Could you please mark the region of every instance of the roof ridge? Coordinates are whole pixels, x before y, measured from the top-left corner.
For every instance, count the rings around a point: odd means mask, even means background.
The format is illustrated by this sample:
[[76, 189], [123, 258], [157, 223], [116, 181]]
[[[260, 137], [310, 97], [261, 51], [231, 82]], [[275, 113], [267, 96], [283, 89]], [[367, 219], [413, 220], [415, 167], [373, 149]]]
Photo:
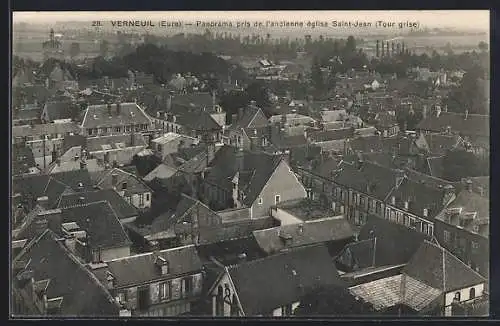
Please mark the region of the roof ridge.
[[168, 252], [181, 250], [191, 248], [191, 247], [195, 248], [197, 247], [193, 244], [188, 244], [190, 245], [187, 245], [171, 248], [161, 250], [157, 252], [153, 251], [142, 253], [137, 254], [123, 257], [116, 258], [108, 261], [106, 262], [114, 262], [124, 260], [132, 259], [140, 257], [153, 255], [156, 253], [166, 253]]
[[130, 239], [128, 232], [127, 233], [123, 225], [120, 221], [116, 212], [113, 208], [109, 201], [106, 200], [107, 205], [108, 205], [112, 212], [116, 220], [119, 224], [121, 229], [125, 235], [126, 239], [129, 243], [133, 243], [132, 242]]

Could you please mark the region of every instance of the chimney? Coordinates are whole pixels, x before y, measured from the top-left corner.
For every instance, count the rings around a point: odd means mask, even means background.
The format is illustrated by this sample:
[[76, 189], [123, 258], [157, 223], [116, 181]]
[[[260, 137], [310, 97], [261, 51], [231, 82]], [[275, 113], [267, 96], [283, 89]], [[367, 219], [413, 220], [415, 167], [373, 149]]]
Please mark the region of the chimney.
[[395, 205], [396, 203], [396, 201], [395, 196], [392, 196], [391, 199], [391, 205]]
[[467, 109], [465, 111], [464, 120], [467, 120], [468, 116], [468, 112], [469, 113]]
[[51, 153], [52, 157], [52, 161], [51, 163], [56, 161], [57, 159], [57, 153], [56, 148], [54, 143], [53, 148], [53, 149]]
[[468, 179], [467, 179], [465, 183], [466, 183], [466, 189], [468, 192], [472, 192], [472, 187], [473, 189], [472, 184], [473, 186], [472, 180]]
[[428, 217], [428, 210], [429, 209], [425, 208], [423, 210], [423, 217]]
[[436, 105], [436, 117], [439, 117], [441, 113], [441, 107], [440, 105]]
[[48, 196], [37, 197], [37, 204], [39, 205], [46, 210], [50, 209], [49, 208], [49, 200]]
[[217, 105], [216, 100], [216, 93], [214, 90], [212, 93], [212, 104], [215, 110], [215, 106]]
[[174, 92], [170, 91], [168, 96], [167, 99], [167, 103], [166, 105], [167, 111], [171, 111], [172, 107], [172, 103], [173, 93]]
[[215, 144], [211, 143], [207, 143], [207, 166], [212, 162], [215, 156]]
[[176, 115], [172, 115], [172, 122], [175, 123], [176, 123], [177, 117]]
[[358, 153], [357, 157], [356, 166], [358, 170], [361, 170], [363, 166], [364, 162], [364, 160], [361, 153]]
[[243, 171], [244, 169], [244, 152], [242, 148], [240, 148], [236, 150], [235, 157], [235, 162], [236, 166], [235, 167], [237, 171]]
[[395, 171], [396, 176], [395, 181], [395, 188], [398, 188], [401, 183], [403, 180], [405, 176], [404, 170], [398, 169], [396, 170]]
[[120, 115], [121, 113], [121, 105], [120, 101], [117, 101], [116, 104], [116, 109], [117, 115]]
[[159, 119], [161, 116], [161, 112], [159, 111], [156, 112], [156, 117]]
[[118, 175], [115, 173], [114, 173], [111, 175], [112, 179], [112, 186], [115, 187], [116, 187], [118, 179]]

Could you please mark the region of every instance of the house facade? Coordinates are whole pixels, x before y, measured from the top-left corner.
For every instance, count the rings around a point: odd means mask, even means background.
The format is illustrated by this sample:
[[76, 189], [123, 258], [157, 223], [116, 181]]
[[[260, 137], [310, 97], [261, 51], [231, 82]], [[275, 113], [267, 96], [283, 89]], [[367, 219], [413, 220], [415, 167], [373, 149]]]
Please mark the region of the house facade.
[[202, 272], [202, 264], [194, 246], [190, 245], [126, 257], [109, 261], [103, 264], [92, 264], [87, 266], [107, 288], [120, 306], [130, 312], [130, 316], [139, 316], [144, 317], [151, 316], [175, 316], [190, 312], [201, 294], [203, 281]]

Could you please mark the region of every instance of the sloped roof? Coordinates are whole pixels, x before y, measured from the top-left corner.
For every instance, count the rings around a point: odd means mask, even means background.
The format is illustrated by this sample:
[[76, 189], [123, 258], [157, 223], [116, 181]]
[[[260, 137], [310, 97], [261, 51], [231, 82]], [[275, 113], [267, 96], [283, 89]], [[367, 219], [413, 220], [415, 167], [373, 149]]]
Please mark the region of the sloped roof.
[[244, 108], [242, 117], [238, 117], [237, 121], [232, 124], [228, 129], [251, 128], [255, 128], [267, 126], [268, 121], [263, 112], [261, 108], [253, 105], [249, 105]]
[[78, 206], [68, 207], [62, 209], [62, 223], [72, 222], [76, 222], [82, 230], [86, 230], [91, 247], [110, 248], [114, 248], [129, 245], [130, 241], [119, 221], [117, 216], [108, 201], [100, 201], [98, 202], [93, 202]]
[[290, 251], [229, 267], [228, 272], [236, 289], [237, 295], [246, 316], [253, 316], [268, 313], [274, 309], [299, 300], [304, 294], [317, 286], [339, 285], [344, 286], [325, 246], [319, 245], [302, 248], [292, 249]]
[[[341, 216], [335, 216], [335, 217], [311, 220], [298, 224], [284, 225], [268, 229], [254, 231], [253, 235], [261, 248], [268, 253], [276, 253], [285, 248], [299, 247], [314, 244], [340, 240], [345, 240], [355, 236], [348, 222]], [[291, 238], [291, 244], [285, 244], [280, 236], [286, 236]]]
[[344, 128], [342, 129], [336, 129], [324, 131], [323, 130], [313, 131], [312, 130], [307, 132], [307, 137], [311, 139], [312, 141], [317, 142], [331, 141], [336, 140], [340, 140], [353, 137], [354, 135], [354, 128]]
[[96, 182], [97, 186], [102, 189], [114, 188], [113, 181], [113, 175], [117, 175], [117, 181], [116, 186], [118, 187], [125, 182], [127, 183], [126, 193], [138, 193], [151, 192], [151, 189], [138, 177], [130, 173], [126, 172], [121, 169], [117, 168], [113, 168], [104, 172], [103, 174], [99, 176], [98, 182]]
[[57, 208], [65, 208], [103, 201], [107, 201], [109, 203], [119, 219], [124, 219], [137, 216], [138, 214], [137, 209], [125, 200], [115, 191], [111, 189], [105, 189], [101, 190], [97, 190], [64, 195], [61, 196], [58, 202]]
[[206, 178], [208, 182], [218, 185], [228, 191], [232, 189], [232, 179], [237, 172], [240, 172], [239, 183], [240, 189], [244, 192], [246, 196], [244, 200], [245, 204], [250, 205], [254, 202], [269, 179], [282, 160], [282, 156], [272, 155], [264, 153], [242, 152], [243, 158], [243, 169], [240, 171], [240, 167], [236, 165], [236, 158], [238, 149], [225, 145], [219, 149], [210, 165], [212, 168]]
[[[194, 244], [186, 246], [163, 250], [156, 253], [153, 252], [115, 259], [107, 262], [109, 270], [115, 278], [117, 288], [122, 287], [128, 287], [167, 278], [171, 278], [191, 273], [201, 272], [202, 264]], [[158, 271], [155, 264], [158, 255], [163, 258], [168, 262], [169, 270], [168, 276], [162, 276]]]
[[203, 245], [219, 243], [227, 241], [231, 241], [244, 238], [251, 236], [253, 231], [264, 229], [274, 226], [274, 220], [269, 217], [264, 217], [265, 218], [248, 219], [232, 222], [228, 222], [218, 225], [203, 228], [199, 230], [199, 243]]
[[73, 122], [66, 122], [64, 123], [54, 123], [30, 125], [16, 126], [12, 126], [12, 137], [23, 137], [49, 135], [57, 134], [76, 133], [80, 131], [79, 127]]
[[72, 113], [70, 109], [71, 103], [70, 101], [52, 101], [46, 103], [44, 109], [46, 113], [49, 120], [52, 121], [60, 119], [69, 119], [72, 117]]
[[[391, 192], [390, 197], [395, 196], [395, 207], [404, 210], [404, 205], [405, 201], [409, 201], [409, 206], [408, 211], [415, 215], [423, 217], [423, 211], [426, 207], [428, 210], [428, 219], [434, 218], [444, 207], [444, 196], [445, 192], [441, 189], [432, 187], [422, 183], [413, 181], [405, 178], [401, 184]], [[387, 202], [391, 202], [389, 198]]]
[[[417, 250], [427, 237], [423, 233], [407, 228], [406, 226], [391, 222], [388, 220], [379, 218], [373, 215], [369, 215], [365, 224], [359, 232], [358, 238], [360, 242], [356, 242], [348, 246], [353, 248], [359, 246], [365, 248], [369, 242], [363, 244], [361, 241], [376, 238], [375, 266], [396, 265], [408, 263]], [[373, 255], [363, 249], [359, 251], [359, 254], [357, 258], [360, 262], [364, 261], [370, 263], [373, 261]]]
[[81, 126], [86, 129], [89, 128], [95, 128], [119, 126], [143, 124], [150, 124], [150, 120], [139, 106], [135, 103], [120, 103], [120, 114], [117, 113], [116, 104], [111, 104], [111, 114], [108, 113], [107, 104], [99, 105], [94, 105], [88, 106]]
[[460, 260], [442, 247], [428, 241], [424, 241], [412, 258], [403, 270], [403, 273], [436, 289], [446, 292], [457, 290], [482, 283], [487, 282], [482, 276], [473, 270]]
[[341, 162], [340, 167], [341, 171], [335, 177], [334, 181], [339, 184], [373, 196], [380, 200], [384, 200], [396, 184], [396, 174], [392, 169], [378, 165], [372, 162], [363, 162], [360, 170], [356, 165], [345, 162]]
[[448, 126], [452, 129], [450, 130], [456, 132], [469, 136], [476, 136], [489, 137], [490, 132], [489, 123], [490, 117], [489, 115], [469, 114], [466, 120], [464, 114], [449, 112], [441, 112], [439, 116], [431, 115], [422, 120], [416, 127], [416, 129], [433, 131], [436, 132], [440, 132], [445, 131]]
[[214, 119], [209, 113], [205, 111], [193, 112], [188, 111], [179, 115], [177, 118], [176, 123], [177, 123], [189, 130], [202, 131], [211, 131], [222, 130], [222, 128]]
[[50, 230], [46, 230], [40, 236], [29, 243], [13, 261], [31, 261], [28, 268], [33, 271], [35, 281], [48, 280], [47, 293], [47, 299], [62, 297], [61, 311], [57, 314], [68, 317], [74, 316], [75, 317], [118, 316], [119, 312], [119, 307], [115, 304], [114, 300], [109, 293], [89, 271], [57, 240], [58, 236]]

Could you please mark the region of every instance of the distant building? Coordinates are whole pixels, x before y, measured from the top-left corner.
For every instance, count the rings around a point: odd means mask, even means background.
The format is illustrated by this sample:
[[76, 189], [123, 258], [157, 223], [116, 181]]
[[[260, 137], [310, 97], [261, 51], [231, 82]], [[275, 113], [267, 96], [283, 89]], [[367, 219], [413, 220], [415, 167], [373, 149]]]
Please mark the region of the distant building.
[[60, 40], [55, 36], [54, 31], [55, 30], [51, 29], [49, 35], [49, 40], [46, 41], [42, 43], [44, 60], [46, 60], [50, 58], [61, 59], [59, 60], [64, 60], [64, 52], [62, 44]]

